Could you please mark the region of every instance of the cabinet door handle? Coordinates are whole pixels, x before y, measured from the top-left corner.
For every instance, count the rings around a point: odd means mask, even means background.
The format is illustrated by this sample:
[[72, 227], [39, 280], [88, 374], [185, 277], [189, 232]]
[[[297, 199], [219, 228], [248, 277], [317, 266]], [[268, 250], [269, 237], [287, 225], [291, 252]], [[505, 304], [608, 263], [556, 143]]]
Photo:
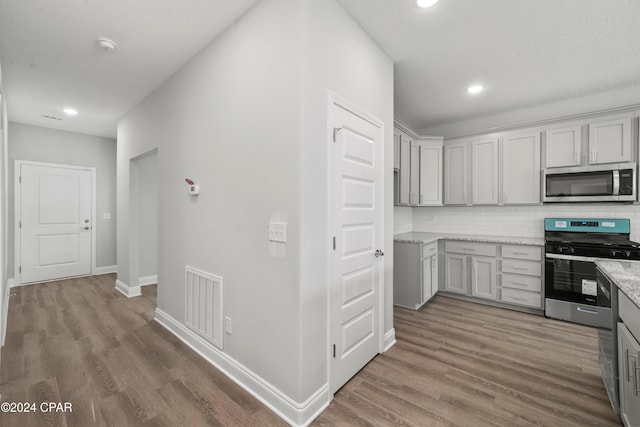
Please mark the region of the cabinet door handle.
[[420, 195], [419, 203], [422, 204], [424, 203], [424, 196], [425, 195], [421, 194]]
[[639, 396], [640, 394], [640, 390], [638, 386], [639, 386], [640, 382], [639, 378], [640, 374], [640, 367], [636, 365], [636, 362], [634, 362], [634, 384], [635, 382], [634, 392], [635, 396]]
[[503, 203], [507, 203], [508, 197], [507, 192], [503, 192]]
[[574, 156], [576, 165], [577, 164], [579, 164], [579, 155], [578, 151], [575, 151]]
[[629, 362], [629, 357], [630, 357], [628, 348], [625, 348], [625, 358], [624, 356], [625, 362], [625, 367], [626, 377], [626, 381], [630, 381], [631, 379], [630, 375]]

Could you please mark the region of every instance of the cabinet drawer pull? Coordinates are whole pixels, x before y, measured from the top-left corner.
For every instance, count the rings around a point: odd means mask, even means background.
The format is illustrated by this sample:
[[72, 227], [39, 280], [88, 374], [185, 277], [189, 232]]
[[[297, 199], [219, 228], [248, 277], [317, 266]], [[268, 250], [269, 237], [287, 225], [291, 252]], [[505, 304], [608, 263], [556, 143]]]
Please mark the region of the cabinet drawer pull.
[[476, 251], [476, 249], [474, 248], [464, 248], [463, 246], [462, 250], [467, 251]]
[[528, 253], [526, 252], [513, 252], [514, 255], [528, 255]]
[[511, 300], [512, 299], [520, 301], [525, 301], [526, 303], [527, 299], [526, 298], [511, 296]]
[[523, 286], [527, 287], [529, 285], [524, 283], [518, 282], [510, 282], [510, 284], [514, 285]]
[[524, 271], [529, 270], [528, 268], [524, 267], [517, 267], [515, 266], [511, 268], [515, 269], [513, 270], [517, 270]]

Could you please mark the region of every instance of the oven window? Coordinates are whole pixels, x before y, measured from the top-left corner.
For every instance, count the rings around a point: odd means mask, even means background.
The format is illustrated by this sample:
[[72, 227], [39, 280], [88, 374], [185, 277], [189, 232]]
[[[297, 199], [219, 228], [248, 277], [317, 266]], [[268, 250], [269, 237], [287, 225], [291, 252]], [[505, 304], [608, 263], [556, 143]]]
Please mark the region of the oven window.
[[563, 259], [547, 258], [546, 263], [546, 276], [545, 285], [546, 297], [568, 301], [594, 305], [598, 305], [598, 287], [596, 277], [596, 268], [594, 263], [582, 261]]
[[612, 171], [599, 171], [597, 172], [589, 172], [562, 174], [554, 174], [546, 176], [546, 196], [555, 197], [612, 195], [613, 191], [613, 175]]

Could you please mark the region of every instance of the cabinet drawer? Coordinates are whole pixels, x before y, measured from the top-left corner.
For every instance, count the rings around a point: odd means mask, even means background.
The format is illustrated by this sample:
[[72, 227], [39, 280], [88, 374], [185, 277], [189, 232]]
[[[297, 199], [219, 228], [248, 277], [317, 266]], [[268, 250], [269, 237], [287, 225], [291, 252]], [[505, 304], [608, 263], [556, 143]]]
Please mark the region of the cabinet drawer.
[[502, 245], [502, 256], [505, 258], [521, 259], [523, 260], [542, 261], [542, 251], [540, 247], [533, 246], [513, 245]]
[[502, 291], [502, 296], [501, 300], [504, 302], [516, 304], [530, 307], [535, 308], [541, 308], [541, 294], [539, 293], [529, 292], [515, 289], [503, 288]]
[[427, 258], [432, 256], [433, 255], [437, 254], [438, 250], [438, 245], [437, 241], [427, 244], [425, 244], [422, 249], [422, 258]]
[[497, 254], [497, 249], [496, 245], [492, 244], [477, 243], [473, 242], [455, 241], [445, 241], [445, 248], [446, 252], [450, 252], [471, 255], [487, 256], [491, 256], [495, 257]]
[[509, 274], [502, 274], [502, 287], [507, 288], [530, 291], [535, 292], [541, 292], [542, 288], [542, 283], [540, 277], [533, 277], [517, 275]]
[[541, 262], [526, 261], [522, 261], [510, 259], [503, 259], [502, 264], [502, 273], [509, 273], [518, 274], [541, 277], [542, 272], [542, 266]]
[[618, 291], [619, 299], [619, 316], [636, 339], [640, 342], [640, 308], [633, 303], [622, 291]]

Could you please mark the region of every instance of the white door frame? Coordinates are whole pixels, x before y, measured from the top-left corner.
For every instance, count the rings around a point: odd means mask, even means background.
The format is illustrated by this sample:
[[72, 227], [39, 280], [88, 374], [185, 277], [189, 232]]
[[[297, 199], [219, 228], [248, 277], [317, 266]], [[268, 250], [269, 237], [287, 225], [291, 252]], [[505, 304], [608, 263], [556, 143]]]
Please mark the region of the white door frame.
[[[327, 344], [327, 374], [329, 389], [332, 397], [334, 393], [334, 388], [332, 372], [334, 360], [331, 349], [334, 342], [334, 320], [332, 314], [333, 288], [332, 283], [333, 273], [332, 262], [333, 250], [330, 243], [333, 237], [332, 229], [333, 215], [333, 209], [332, 176], [334, 169], [332, 161], [331, 149], [333, 144], [333, 125], [334, 121], [333, 108], [334, 104], [342, 107], [380, 128], [383, 136], [382, 143], [384, 147], [384, 123], [372, 115], [358, 107], [331, 91], [327, 91], [327, 116], [326, 139], [328, 148], [326, 152], [327, 176], [327, 220], [326, 224], [327, 234], [326, 239], [327, 243], [327, 269], [328, 273], [327, 316], [328, 339]], [[384, 290], [385, 286], [384, 277], [385, 273], [384, 262], [380, 262], [378, 286], [379, 304], [378, 309], [379, 317], [378, 322], [379, 333], [378, 354], [384, 353]], [[378, 247], [385, 248], [384, 239], [384, 196], [381, 205], [383, 220], [381, 224], [383, 229], [380, 235], [380, 240]], [[380, 171], [380, 185], [384, 186], [384, 164]]]
[[92, 241], [91, 248], [91, 271], [90, 275], [95, 275], [96, 271], [96, 172], [96, 168], [94, 167], [30, 161], [20, 160], [15, 160], [14, 163], [14, 258], [14, 286], [19, 286], [22, 284], [19, 269], [21, 262], [21, 230], [19, 226], [19, 222], [21, 217], [21, 191], [19, 179], [22, 165], [28, 165], [69, 169], [90, 171], [91, 175], [91, 237]]

